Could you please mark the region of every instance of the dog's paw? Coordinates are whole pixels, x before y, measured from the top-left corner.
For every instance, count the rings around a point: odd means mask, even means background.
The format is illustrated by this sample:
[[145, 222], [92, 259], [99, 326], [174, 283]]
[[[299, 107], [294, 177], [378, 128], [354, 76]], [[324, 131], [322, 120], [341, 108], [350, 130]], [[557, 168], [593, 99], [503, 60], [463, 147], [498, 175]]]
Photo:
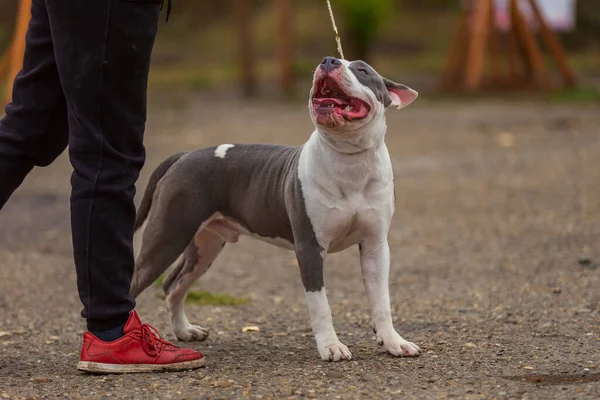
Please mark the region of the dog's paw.
[[352, 360], [352, 354], [349, 350], [347, 346], [338, 341], [338, 342], [333, 344], [319, 347], [319, 353], [323, 361], [334, 361], [336, 362], [346, 360]]
[[400, 356], [410, 357], [414, 357], [418, 356], [420, 352], [420, 348], [413, 343], [405, 340], [399, 334], [394, 331], [393, 334], [384, 337], [378, 335], [377, 340], [380, 345], [390, 354], [396, 357], [402, 357]]
[[209, 335], [209, 331], [201, 326], [191, 325], [186, 326], [178, 328], [174, 328], [173, 331], [178, 340], [183, 341], [203, 341], [207, 339]]

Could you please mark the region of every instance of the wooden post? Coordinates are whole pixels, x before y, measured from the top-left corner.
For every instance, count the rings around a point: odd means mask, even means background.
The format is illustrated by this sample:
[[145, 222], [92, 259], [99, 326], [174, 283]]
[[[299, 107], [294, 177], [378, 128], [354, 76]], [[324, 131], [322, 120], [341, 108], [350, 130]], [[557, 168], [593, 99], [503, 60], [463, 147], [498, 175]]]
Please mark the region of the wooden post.
[[552, 84], [549, 71], [545, 63], [545, 61], [532, 33], [520, 11], [516, 0], [511, 0], [511, 12], [514, 18], [513, 19], [516, 25], [513, 29], [517, 29], [517, 33], [521, 38], [524, 46], [526, 59], [532, 67], [533, 71], [541, 80], [541, 84], [544, 88], [548, 89], [552, 88]]
[[490, 58], [490, 64], [492, 72], [492, 77], [494, 84], [499, 85], [501, 84], [501, 66], [500, 55], [501, 49], [500, 42], [498, 37], [498, 33], [495, 28], [495, 9], [493, 5], [489, 8], [490, 40], [489, 46]]
[[441, 86], [445, 89], [451, 89], [462, 74], [462, 69], [464, 65], [464, 60], [466, 52], [466, 44], [469, 38], [469, 28], [468, 24], [471, 13], [469, 8], [462, 13], [460, 22], [451, 45], [442, 76]]
[[474, 7], [472, 34], [470, 39], [466, 69], [466, 87], [468, 91], [474, 91], [478, 89], [482, 80], [485, 49], [489, 33], [489, 8], [492, 7], [492, 0], [478, 0]]
[[239, 60], [240, 74], [243, 95], [250, 98], [256, 94], [256, 82], [254, 42], [253, 37], [253, 26], [252, 0], [236, 0], [235, 5], [236, 23], [238, 30]]
[[[508, 79], [502, 78], [504, 60], [500, 59], [501, 48], [498, 35], [495, 29], [495, 13], [493, 0], [473, 0], [467, 2], [456, 33], [452, 42], [441, 79], [441, 88], [446, 90], [465, 89], [470, 92], [478, 90], [482, 87], [484, 73], [488, 72], [485, 63], [486, 55], [491, 62], [490, 70], [492, 77], [491, 85], [497, 87], [533, 87], [552, 90], [553, 84], [550, 72], [537, 40], [519, 8], [517, 0], [510, 0], [509, 7], [511, 21], [506, 54], [508, 63]], [[566, 55], [557, 36], [548, 26], [535, 1], [529, 0], [535, 15], [538, 20], [543, 38], [553, 55], [553, 59], [557, 64], [567, 86], [573, 86], [577, 83], [575, 76], [568, 64]]]
[[31, 0], [21, 0], [18, 11], [13, 40], [10, 50], [8, 76], [7, 74], [8, 83], [5, 90], [4, 99], [6, 103], [10, 102], [12, 99], [12, 88], [14, 79], [22, 68], [26, 42], [26, 34], [31, 16], [30, 12], [31, 8]]
[[517, 85], [520, 78], [519, 76], [518, 61], [518, 56], [520, 52], [519, 44], [515, 28], [514, 27], [514, 20], [515, 19], [511, 18], [511, 28], [509, 32], [507, 57], [508, 59], [510, 75], [511, 80], [511, 84]]
[[574, 87], [577, 83], [575, 76], [569, 65], [564, 51], [554, 31], [549, 29], [545, 21], [535, 0], [529, 0], [532, 9], [540, 26], [541, 34], [549, 49], [552, 53], [565, 82], [567, 86]]
[[293, 95], [293, 54], [292, 33], [293, 29], [292, 8], [292, 0], [276, 0], [275, 3], [277, 23], [278, 52], [279, 64], [279, 76], [281, 88], [283, 92], [287, 97]]

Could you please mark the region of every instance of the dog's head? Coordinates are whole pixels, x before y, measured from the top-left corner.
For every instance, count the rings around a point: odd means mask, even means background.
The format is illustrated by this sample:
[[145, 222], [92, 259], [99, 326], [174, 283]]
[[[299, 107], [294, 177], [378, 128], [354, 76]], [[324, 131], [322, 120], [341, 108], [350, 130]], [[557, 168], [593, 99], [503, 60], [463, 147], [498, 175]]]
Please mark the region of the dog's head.
[[310, 97], [309, 106], [312, 120], [319, 131], [338, 139], [356, 139], [361, 135], [370, 135], [381, 126], [385, 127], [385, 112], [390, 107], [402, 108], [413, 102], [419, 96], [417, 92], [404, 85], [396, 83], [379, 75], [373, 68], [363, 61], [348, 61], [330, 57], [325, 57], [315, 71]]

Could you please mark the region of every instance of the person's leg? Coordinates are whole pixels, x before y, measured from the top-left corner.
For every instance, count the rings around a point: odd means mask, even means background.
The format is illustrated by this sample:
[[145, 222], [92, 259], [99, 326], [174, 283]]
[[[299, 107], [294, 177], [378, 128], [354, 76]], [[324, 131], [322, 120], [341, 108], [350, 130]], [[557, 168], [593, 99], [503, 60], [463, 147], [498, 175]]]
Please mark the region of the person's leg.
[[59, 74], [69, 108], [69, 154], [73, 167], [71, 205], [73, 242], [79, 292], [84, 306], [83, 315], [87, 320], [89, 332], [84, 333], [82, 349], [78, 369], [89, 372], [120, 373], [185, 370], [202, 367], [206, 361], [201, 353], [191, 349], [181, 349], [163, 340], [155, 329], [141, 322], [134, 310], [135, 303], [129, 292], [135, 262], [132, 248], [135, 214], [134, 198], [136, 182], [145, 157], [143, 140], [146, 118], [146, 93], [150, 58], [158, 25], [159, 1], [147, 0], [46, 0], [55, 48]]
[[12, 102], [6, 106], [6, 115], [0, 122], [0, 210], [34, 166], [47, 166], [63, 152], [67, 145], [68, 137], [67, 110], [65, 100], [60, 83], [54, 55], [54, 51], [46, 8], [43, 0], [33, 0], [31, 10], [32, 15], [27, 34], [25, 55], [22, 69], [14, 81]]
[[83, 344], [78, 369], [91, 372], [114, 373], [187, 370], [203, 366], [205, 362], [202, 353], [189, 349], [181, 349], [163, 340], [154, 328], [141, 322], [133, 309], [134, 302], [128, 294], [133, 267], [132, 240], [135, 209], [133, 202], [136, 180], [144, 161], [143, 134], [146, 115], [146, 87], [150, 55], [157, 28], [158, 0], [33, 0], [31, 23], [28, 32], [24, 66], [15, 82], [13, 101], [7, 108], [7, 115], [0, 123], [0, 209], [34, 165], [46, 166], [63, 152], [69, 140], [71, 161], [74, 168], [72, 179], [72, 218], [74, 250], [80, 293], [90, 330], [106, 331], [122, 325], [121, 338], [109, 343], [89, 332], [84, 333]]
[[73, 244], [79, 294], [84, 307], [82, 314], [91, 332], [99, 332], [124, 326], [136, 302], [129, 294], [134, 262], [132, 243], [135, 214], [134, 198], [136, 181], [145, 159], [143, 140], [146, 117], [146, 92], [150, 58], [158, 26], [160, 1], [88, 0], [46, 0], [61, 83], [70, 110], [69, 123], [69, 155], [73, 167], [71, 203]]

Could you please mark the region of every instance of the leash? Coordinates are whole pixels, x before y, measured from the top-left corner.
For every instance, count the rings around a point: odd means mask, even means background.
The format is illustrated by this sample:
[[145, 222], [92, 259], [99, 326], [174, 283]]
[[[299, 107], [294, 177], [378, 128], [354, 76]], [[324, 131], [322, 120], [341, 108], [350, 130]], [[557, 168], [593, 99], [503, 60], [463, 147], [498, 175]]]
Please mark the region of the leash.
[[335, 35], [335, 37], [337, 45], [337, 49], [342, 59], [344, 59], [344, 56], [341, 41], [340, 35], [339, 35], [334, 16], [330, 1], [331, 0], [327, 0], [327, 4], [330, 17]]

